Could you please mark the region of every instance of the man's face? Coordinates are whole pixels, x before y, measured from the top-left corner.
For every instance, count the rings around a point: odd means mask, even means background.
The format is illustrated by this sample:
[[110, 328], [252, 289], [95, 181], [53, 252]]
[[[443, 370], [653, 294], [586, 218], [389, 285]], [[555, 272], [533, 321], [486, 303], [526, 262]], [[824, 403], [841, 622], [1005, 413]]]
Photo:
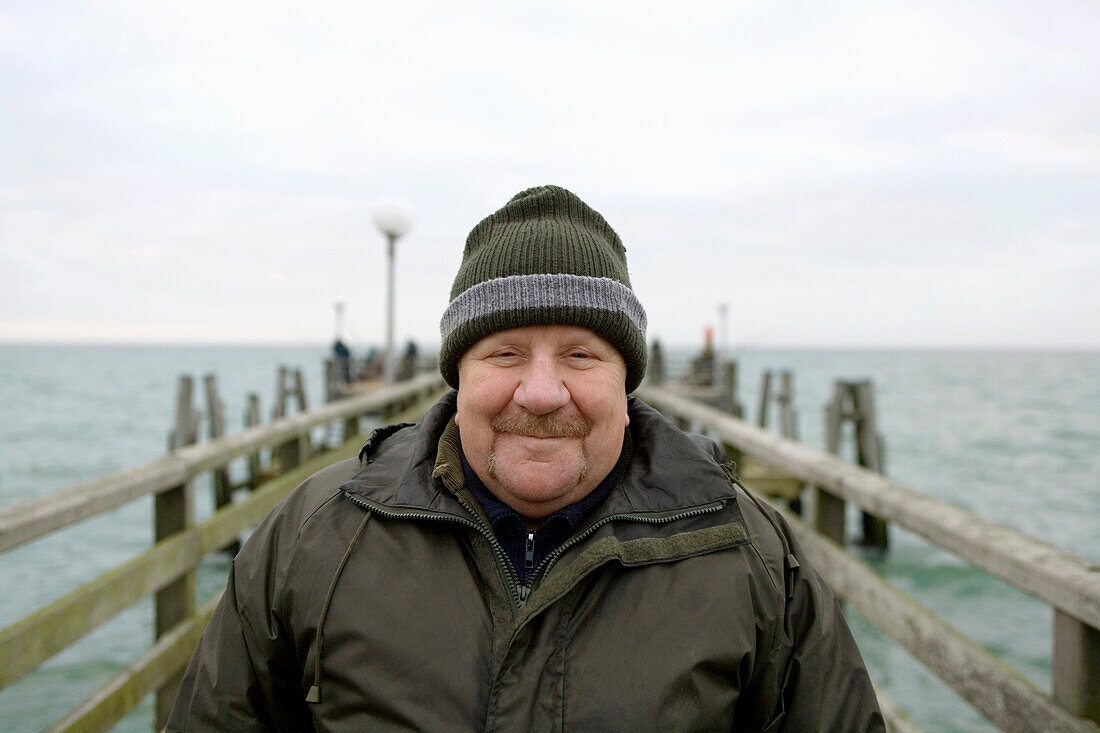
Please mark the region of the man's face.
[[624, 430], [628, 422], [625, 387], [626, 363], [616, 348], [590, 330], [569, 326], [534, 326], [495, 332], [475, 344], [461, 357], [456, 420], [464, 453], [472, 468], [496, 497], [528, 519], [541, 519], [587, 495], [612, 470], [621, 452]]

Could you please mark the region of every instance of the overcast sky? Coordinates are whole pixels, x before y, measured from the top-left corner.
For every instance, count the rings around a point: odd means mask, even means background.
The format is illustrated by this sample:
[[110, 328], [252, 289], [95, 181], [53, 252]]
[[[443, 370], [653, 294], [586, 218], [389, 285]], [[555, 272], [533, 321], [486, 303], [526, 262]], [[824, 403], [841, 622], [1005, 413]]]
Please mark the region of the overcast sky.
[[383, 339], [384, 241], [371, 222], [372, 201], [395, 194], [412, 203], [415, 225], [397, 247], [397, 337], [438, 344], [438, 324], [469, 228], [522, 188], [552, 182], [574, 190], [609, 220], [626, 244], [634, 288], [648, 311], [651, 334], [670, 344], [695, 344], [726, 302], [730, 345], [1100, 346], [1100, 13], [1095, 2], [590, 2], [471, 2], [240, 3], [6, 2], [0, 15], [0, 341], [322, 342], [332, 338], [334, 301], [347, 303], [347, 334], [356, 345]]

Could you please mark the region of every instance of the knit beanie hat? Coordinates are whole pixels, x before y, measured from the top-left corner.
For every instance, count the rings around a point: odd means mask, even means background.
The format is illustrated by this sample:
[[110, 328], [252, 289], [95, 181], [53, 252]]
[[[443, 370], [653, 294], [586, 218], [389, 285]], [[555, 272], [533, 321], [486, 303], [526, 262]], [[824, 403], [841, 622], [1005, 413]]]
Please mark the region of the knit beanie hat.
[[646, 368], [646, 314], [631, 289], [624, 248], [619, 237], [601, 215], [570, 192], [558, 186], [541, 186], [518, 193], [502, 208], [479, 223], [468, 236], [461, 263], [450, 294], [451, 301], [441, 320], [440, 370], [448, 385], [458, 388], [458, 363], [464, 352], [482, 338], [498, 331], [534, 325], [571, 325], [589, 329], [616, 346], [627, 365], [626, 392], [631, 392], [640, 384]]

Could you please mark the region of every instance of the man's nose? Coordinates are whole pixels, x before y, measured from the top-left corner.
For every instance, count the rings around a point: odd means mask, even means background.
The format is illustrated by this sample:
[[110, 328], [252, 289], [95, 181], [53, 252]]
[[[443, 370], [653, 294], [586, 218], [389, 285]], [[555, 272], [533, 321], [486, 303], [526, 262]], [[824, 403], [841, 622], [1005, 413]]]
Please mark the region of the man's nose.
[[517, 404], [533, 414], [540, 415], [549, 413], [569, 403], [571, 396], [560, 375], [552, 357], [539, 356], [533, 359], [524, 372], [513, 398]]

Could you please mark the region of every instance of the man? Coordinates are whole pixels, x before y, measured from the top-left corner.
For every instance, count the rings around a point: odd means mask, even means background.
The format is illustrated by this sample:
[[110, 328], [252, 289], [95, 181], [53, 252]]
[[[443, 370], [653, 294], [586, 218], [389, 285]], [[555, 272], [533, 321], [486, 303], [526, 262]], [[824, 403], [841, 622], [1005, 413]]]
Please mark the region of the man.
[[712, 442], [685, 434], [630, 394], [641, 381], [646, 366], [645, 313], [631, 290], [623, 245], [604, 218], [563, 188], [541, 187], [522, 192], [471, 231], [442, 323], [441, 371], [455, 391], [442, 398], [416, 425], [377, 429], [357, 458], [339, 463], [306, 480], [265, 520], [233, 562], [226, 591], [185, 675], [168, 730], [577, 730], [863, 731], [885, 729], [863, 663], [831, 593], [807, 563], [782, 520], [730, 479]]

